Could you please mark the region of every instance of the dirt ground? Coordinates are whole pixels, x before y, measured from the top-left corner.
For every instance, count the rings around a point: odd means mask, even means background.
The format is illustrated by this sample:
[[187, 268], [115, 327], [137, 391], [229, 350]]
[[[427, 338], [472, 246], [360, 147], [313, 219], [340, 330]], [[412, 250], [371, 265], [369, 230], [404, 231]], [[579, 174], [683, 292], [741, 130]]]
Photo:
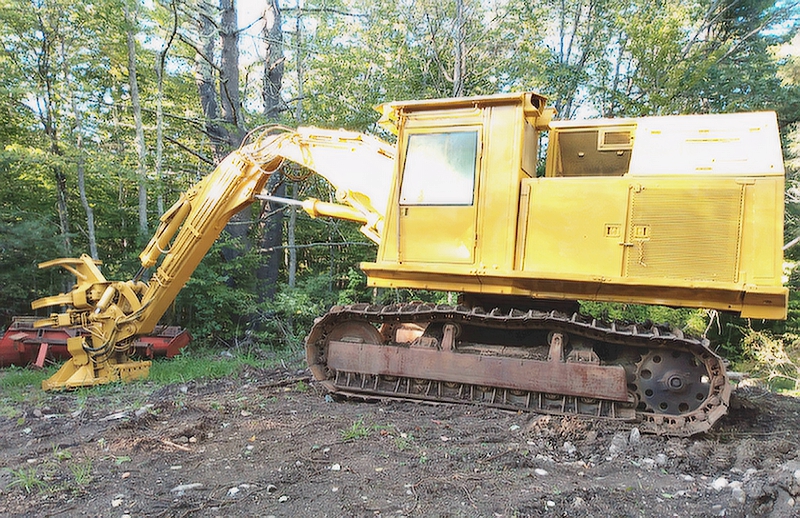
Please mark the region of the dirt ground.
[[363, 517], [444, 516], [451, 517], [604, 516], [623, 517], [800, 516], [800, 399], [775, 395], [756, 388], [737, 388], [731, 413], [708, 434], [684, 440], [639, 434], [634, 425], [514, 413], [472, 406], [430, 405], [402, 402], [336, 401], [323, 393], [303, 371], [248, 371], [231, 378], [158, 387], [146, 382], [67, 393], [41, 395], [3, 408], [0, 417], [0, 516], [182, 517], [187, 516]]

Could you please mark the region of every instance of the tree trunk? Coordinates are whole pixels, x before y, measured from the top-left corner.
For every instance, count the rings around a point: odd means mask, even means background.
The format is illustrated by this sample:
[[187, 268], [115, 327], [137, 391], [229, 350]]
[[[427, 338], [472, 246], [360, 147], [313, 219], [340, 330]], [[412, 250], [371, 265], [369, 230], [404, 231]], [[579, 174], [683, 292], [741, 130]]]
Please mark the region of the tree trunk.
[[239, 91], [239, 43], [235, 0], [220, 0], [221, 20], [220, 24], [221, 52], [219, 87], [221, 104], [222, 119], [229, 127], [229, 140], [227, 144], [234, 149], [241, 144], [244, 134], [243, 130], [244, 126]]
[[61, 50], [61, 58], [66, 89], [69, 93], [71, 106], [75, 119], [75, 136], [77, 152], [77, 159], [76, 164], [79, 193], [81, 204], [84, 209], [86, 216], [87, 233], [90, 255], [94, 259], [99, 259], [96, 238], [93, 209], [89, 203], [86, 193], [85, 182], [85, 164], [83, 148], [83, 141], [82, 137], [83, 131], [81, 110], [79, 110], [74, 91], [70, 83], [70, 76], [65, 47], [62, 39], [60, 48]]
[[[50, 28], [46, 26], [44, 19], [39, 15], [38, 20], [41, 33], [41, 46], [37, 61], [37, 71], [44, 90], [43, 98], [37, 99], [39, 105], [37, 111], [50, 144], [50, 151], [58, 157], [62, 154], [59, 144], [55, 116], [56, 111], [55, 100], [53, 69], [51, 62], [54, 52], [53, 48], [55, 38]], [[59, 227], [65, 254], [69, 255], [71, 251], [71, 243], [69, 233], [69, 219], [67, 201], [67, 189], [66, 176], [61, 166], [57, 161], [53, 161], [52, 169], [56, 185], [57, 201], [57, 209], [59, 221]]]
[[[264, 115], [269, 121], [276, 120], [281, 110], [281, 92], [284, 67], [283, 44], [283, 33], [281, 27], [281, 14], [278, 0], [268, 0], [263, 16], [265, 23], [262, 33], [265, 44], [266, 57], [264, 71], [262, 96], [264, 103]], [[267, 251], [256, 272], [258, 283], [258, 296], [260, 302], [274, 299], [280, 272], [282, 253], [277, 248], [282, 244], [283, 232], [283, 207], [273, 208], [267, 204], [265, 209], [270, 210], [263, 224], [260, 249]], [[276, 173], [270, 179], [266, 187], [267, 191], [281, 197], [285, 197], [285, 184], [281, 175]]]
[[304, 49], [302, 18], [303, 0], [298, 0], [295, 28], [296, 66], [297, 88], [297, 101], [295, 109], [295, 119], [298, 126], [302, 123], [303, 115], [304, 81], [304, 69], [303, 65], [304, 55], [303, 57]]
[[[67, 204], [67, 192], [66, 175], [58, 164], [53, 166], [57, 189], [57, 203], [59, 219], [59, 226], [65, 253], [67, 255], [71, 255], [71, 240], [69, 234], [69, 218]], [[55, 155], [60, 155], [60, 151], [56, 140], [52, 140], [51, 150]], [[55, 134], [52, 136], [55, 138]]]
[[[287, 246], [289, 254], [288, 283], [289, 288], [294, 288], [296, 284], [297, 258], [296, 239], [295, 227], [296, 227], [297, 214], [296, 207], [289, 205], [289, 220], [287, 228]], [[297, 186], [296, 182], [292, 182], [291, 187], [291, 198], [296, 200], [297, 194]]]
[[[258, 293], [259, 303], [273, 299], [276, 293], [283, 255], [280, 247], [282, 243], [283, 233], [283, 206], [277, 206], [267, 203], [264, 207], [266, 214], [262, 214], [262, 234], [261, 249], [265, 251], [256, 273], [258, 284]], [[269, 179], [265, 189], [270, 194], [280, 197], [285, 197], [286, 193], [285, 183], [280, 173], [275, 173]]]
[[135, 29], [137, 22], [136, 11], [131, 12], [129, 4], [123, 3], [123, 12], [127, 27], [126, 34], [128, 57], [128, 69], [130, 93], [135, 125], [135, 143], [137, 151], [138, 212], [140, 236], [148, 237], [147, 201], [146, 154], [141, 108], [136, 71], [136, 62]]
[[195, 78], [202, 110], [205, 118], [205, 129], [214, 150], [215, 162], [220, 162], [228, 152], [225, 144], [228, 140], [227, 131], [218, 124], [219, 112], [215, 84], [213, 63], [208, 60], [213, 59], [217, 34], [214, 19], [213, 7], [206, 2], [198, 2], [198, 35], [200, 39], [199, 51], [195, 57]]
[[[239, 90], [239, 53], [238, 42], [237, 13], [235, 0], [219, 0], [220, 16], [221, 58], [219, 72], [219, 89], [221, 113], [228, 134], [227, 149], [239, 147], [244, 136], [243, 126], [244, 122], [242, 115]], [[248, 234], [251, 227], [253, 208], [248, 208], [233, 215], [226, 227], [226, 231], [231, 237], [240, 241], [246, 250], [252, 249], [253, 241]], [[223, 253], [227, 260], [232, 260], [241, 255], [238, 249], [232, 248], [226, 248]]]
[[[296, 65], [297, 83], [298, 97], [295, 109], [295, 119], [298, 126], [302, 123], [303, 117], [303, 85], [304, 79], [303, 52], [304, 48], [302, 18], [303, 0], [298, 0], [295, 29]], [[287, 227], [287, 242], [289, 254], [288, 275], [288, 283], [290, 288], [294, 288], [297, 268], [297, 251], [295, 247], [295, 230], [297, 214], [295, 206], [289, 206], [289, 221]], [[296, 198], [297, 194], [297, 184], [292, 182], [291, 198]]]
[[466, 32], [466, 25], [464, 0], [456, 0], [456, 6], [454, 53], [453, 86], [452, 93], [453, 97], [460, 97], [464, 95], [465, 91], [465, 79], [467, 67]]
[[155, 68], [157, 83], [156, 110], [156, 153], [154, 167], [154, 171], [156, 183], [157, 203], [157, 211], [159, 215], [164, 214], [164, 203], [163, 174], [162, 170], [163, 164], [163, 82], [166, 56], [177, 33], [178, 22], [177, 13], [177, 8], [174, 1], [170, 3], [171, 8], [173, 23], [171, 31], [164, 46], [157, 56]]
[[282, 19], [278, 0], [268, 0], [263, 16], [265, 23], [262, 33], [266, 47], [266, 57], [264, 71], [262, 96], [264, 103], [263, 115], [269, 119], [277, 118], [281, 110], [281, 92], [284, 67]]
[[156, 66], [157, 86], [156, 111], [156, 146], [154, 168], [157, 213], [160, 215], [164, 213], [163, 182], [162, 173], [163, 161], [163, 85], [164, 63], [163, 57], [159, 57], [159, 62]]

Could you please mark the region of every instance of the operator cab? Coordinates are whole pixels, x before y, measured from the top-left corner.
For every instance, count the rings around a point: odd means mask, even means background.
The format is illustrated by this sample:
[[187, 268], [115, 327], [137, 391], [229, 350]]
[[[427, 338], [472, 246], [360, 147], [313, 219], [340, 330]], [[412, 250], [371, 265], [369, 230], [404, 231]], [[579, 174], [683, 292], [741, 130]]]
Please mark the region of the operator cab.
[[[506, 269], [513, 269], [516, 229], [521, 181], [536, 175], [537, 130], [546, 129], [553, 110], [545, 109], [545, 98], [531, 92], [467, 98], [399, 102], [381, 107], [384, 126], [388, 123], [398, 136], [398, 157], [395, 172], [396, 183], [391, 194], [377, 262], [412, 272], [418, 278], [420, 269], [442, 265], [471, 268], [483, 263]], [[461, 291], [461, 282], [452, 289]], [[508, 223], [498, 228], [497, 221]]]

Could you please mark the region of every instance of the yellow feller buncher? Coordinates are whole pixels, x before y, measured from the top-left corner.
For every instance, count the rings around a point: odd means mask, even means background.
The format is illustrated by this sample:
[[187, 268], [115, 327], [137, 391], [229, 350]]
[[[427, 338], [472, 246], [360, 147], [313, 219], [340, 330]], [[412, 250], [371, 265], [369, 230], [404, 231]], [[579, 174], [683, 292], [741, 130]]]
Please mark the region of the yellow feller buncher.
[[[527, 411], [633, 421], [646, 432], [685, 436], [705, 431], [726, 412], [731, 391], [723, 362], [702, 340], [663, 325], [602, 322], [576, 312], [578, 299], [716, 309], [759, 319], [785, 319], [788, 293], [782, 282], [784, 172], [775, 113], [753, 113], [555, 121], [544, 97], [531, 92], [478, 97], [398, 102], [380, 106], [381, 124], [397, 134], [397, 146], [357, 133], [304, 128], [293, 131], [265, 131], [249, 139], [162, 216], [159, 229], [140, 256], [142, 269], [130, 282], [107, 281], [91, 258], [53, 260], [40, 266], [60, 265], [74, 273], [78, 284], [68, 293], [35, 301], [32, 307], [67, 306], [41, 323], [84, 328], [91, 333], [70, 339], [71, 358], [42, 388], [58, 389], [145, 377], [150, 363], [129, 361], [134, 337], [150, 332], [233, 214], [259, 198], [269, 175], [288, 159], [315, 171], [337, 188], [337, 202], [301, 201], [308, 214], [354, 220], [378, 246], [376, 261], [361, 264], [371, 286], [462, 292], [460, 305], [408, 304], [335, 306], [317, 321], [306, 338], [307, 361], [314, 376], [330, 391], [344, 395], [477, 404]], [[547, 132], [547, 162], [538, 164], [540, 132]]]

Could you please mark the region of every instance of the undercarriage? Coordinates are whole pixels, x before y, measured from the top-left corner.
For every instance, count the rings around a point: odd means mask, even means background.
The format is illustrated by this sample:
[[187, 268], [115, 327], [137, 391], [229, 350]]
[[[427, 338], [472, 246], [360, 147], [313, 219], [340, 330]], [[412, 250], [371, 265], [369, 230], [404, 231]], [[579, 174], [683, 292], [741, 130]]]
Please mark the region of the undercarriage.
[[396, 398], [426, 401], [485, 405], [513, 410], [631, 421], [643, 432], [676, 436], [688, 436], [706, 431], [726, 412], [731, 392], [722, 359], [709, 349], [706, 340], [684, 336], [680, 330], [653, 324], [608, 323], [577, 313], [510, 310], [485, 311], [475, 307], [411, 303], [388, 305], [360, 304], [334, 307], [314, 325], [306, 341], [306, 356], [313, 375], [331, 392], [357, 397]]

